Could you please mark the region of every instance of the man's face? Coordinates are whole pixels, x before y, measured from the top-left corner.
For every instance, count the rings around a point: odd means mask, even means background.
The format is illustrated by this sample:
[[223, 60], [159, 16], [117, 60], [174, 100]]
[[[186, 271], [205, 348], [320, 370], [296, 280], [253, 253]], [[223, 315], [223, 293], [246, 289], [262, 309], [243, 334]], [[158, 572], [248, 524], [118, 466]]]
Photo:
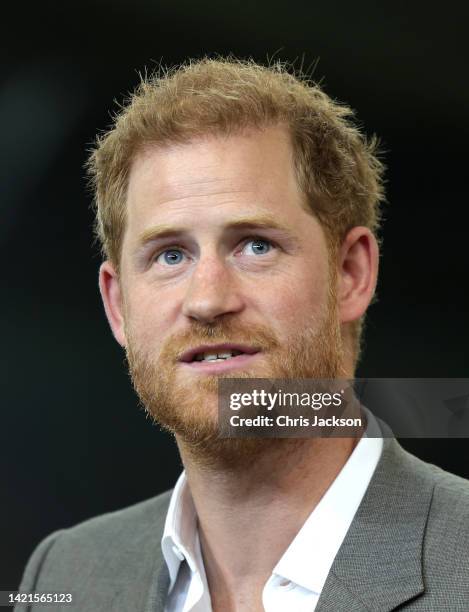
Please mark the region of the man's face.
[[342, 349], [335, 295], [335, 270], [329, 269], [326, 239], [319, 222], [305, 210], [294, 172], [291, 145], [286, 131], [278, 127], [226, 137], [206, 137], [186, 144], [149, 148], [134, 161], [129, 177], [127, 225], [122, 248], [120, 287], [123, 320], [121, 340], [125, 346], [133, 381], [141, 400], [154, 418], [191, 444], [215, 444], [217, 425], [217, 381], [218, 377], [333, 378], [342, 375]]

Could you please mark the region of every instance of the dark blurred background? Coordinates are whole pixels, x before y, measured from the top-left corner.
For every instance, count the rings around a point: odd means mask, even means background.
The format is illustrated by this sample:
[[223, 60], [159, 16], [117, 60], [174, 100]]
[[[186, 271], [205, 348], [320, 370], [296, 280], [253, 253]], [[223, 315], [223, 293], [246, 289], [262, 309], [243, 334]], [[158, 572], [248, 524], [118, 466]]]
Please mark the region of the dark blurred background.
[[[98, 295], [97, 276], [100, 259], [92, 243], [90, 198], [85, 188], [83, 162], [97, 131], [109, 126], [110, 114], [137, 83], [139, 70], [206, 54], [229, 53], [262, 61], [271, 56], [309, 66], [320, 58], [314, 74], [331, 96], [351, 104], [369, 134], [376, 132], [382, 140], [388, 167], [388, 196], [378, 303], [370, 309], [364, 357], [358, 375], [372, 377], [467, 377], [469, 332], [467, 208], [468, 118], [469, 99], [467, 22], [465, 3], [377, 2], [315, 4], [311, 2], [238, 3], [209, 0], [172, 2], [107, 0], [59, 2], [43, 1], [5, 4], [2, 13], [2, 82], [0, 94], [2, 192], [0, 238], [2, 269], [0, 382], [2, 418], [0, 534], [0, 589], [16, 589], [26, 560], [36, 544], [51, 531], [145, 499], [172, 486], [181, 468], [173, 441], [149, 423], [137, 405], [124, 365], [123, 353], [111, 336]], [[422, 458], [469, 478], [468, 440], [404, 440], [403, 444]]]

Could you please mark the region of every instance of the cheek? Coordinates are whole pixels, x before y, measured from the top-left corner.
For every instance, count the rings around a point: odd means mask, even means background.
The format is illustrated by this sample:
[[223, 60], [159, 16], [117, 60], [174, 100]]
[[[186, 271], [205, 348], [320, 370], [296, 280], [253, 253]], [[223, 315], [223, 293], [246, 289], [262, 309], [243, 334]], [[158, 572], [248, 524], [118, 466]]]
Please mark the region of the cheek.
[[166, 339], [169, 330], [171, 330], [175, 316], [174, 299], [167, 295], [159, 295], [156, 300], [154, 292], [144, 287], [134, 286], [131, 290], [131, 298], [128, 302], [126, 321], [126, 326], [132, 337], [133, 342], [142, 349], [152, 353], [157, 352]]
[[257, 288], [257, 302], [260, 313], [267, 324], [277, 329], [279, 334], [283, 335], [282, 331], [285, 330], [286, 335], [310, 325], [313, 320], [321, 319], [327, 305], [328, 295], [327, 273], [316, 271], [312, 275], [311, 270], [301, 269], [280, 280], [274, 278], [269, 282]]

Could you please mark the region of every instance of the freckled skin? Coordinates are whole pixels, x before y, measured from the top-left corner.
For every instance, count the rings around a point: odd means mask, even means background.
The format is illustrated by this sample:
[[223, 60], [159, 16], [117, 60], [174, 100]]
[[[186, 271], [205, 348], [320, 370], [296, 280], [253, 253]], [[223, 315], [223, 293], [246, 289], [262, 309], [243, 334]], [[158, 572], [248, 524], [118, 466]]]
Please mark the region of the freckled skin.
[[[262, 131], [254, 130], [226, 137], [207, 136], [184, 144], [161, 147], [149, 146], [135, 158], [129, 174], [126, 229], [124, 233], [119, 279], [110, 261], [101, 265], [100, 286], [108, 318], [116, 339], [130, 354], [138, 352], [147, 377], [152, 366], [156, 375], [164, 374], [160, 384], [195, 393], [201, 380], [200, 372], [177, 365], [177, 352], [200, 346], [211, 326], [225, 332], [211, 342], [265, 339], [264, 348], [251, 360], [243, 375], [264, 377], [288, 375], [289, 371], [279, 367], [290, 360], [292, 349], [298, 362], [302, 352], [311, 349], [308, 357], [326, 361], [325, 347], [341, 361], [340, 367], [316, 375], [318, 368], [292, 371], [293, 377], [333, 377], [338, 369], [343, 377], [353, 376], [353, 360], [349, 342], [343, 352], [340, 346], [344, 324], [361, 316], [369, 303], [376, 283], [377, 261], [376, 242], [367, 228], [353, 228], [345, 239], [333, 270], [329, 270], [328, 251], [324, 231], [315, 216], [307, 210], [296, 180], [289, 137], [284, 127], [274, 126]], [[145, 399], [154, 404], [161, 388], [148, 389]], [[322, 331], [323, 337], [321, 352], [314, 345], [314, 331]], [[335, 321], [324, 322], [333, 295]], [[205, 395], [192, 397], [191, 410], [197, 399], [207, 401], [207, 392], [215, 387], [204, 387]]]
[[[272, 330], [281, 341], [302, 328], [311, 318], [321, 313], [327, 296], [327, 249], [324, 234], [317, 220], [301, 207], [302, 196], [297, 187], [292, 164], [290, 143], [284, 131], [278, 128], [255, 135], [203, 140], [167, 149], [150, 149], [136, 160], [131, 171], [128, 195], [128, 225], [123, 244], [122, 273], [128, 307], [134, 333], [139, 342], [157, 347], [163, 342], [166, 335], [190, 326], [192, 316], [205, 321], [227, 313], [235, 313], [241, 324], [261, 324]], [[191, 229], [190, 250], [194, 260], [182, 271], [169, 277], [151, 270], [136, 274], [133, 254], [137, 248], [136, 241], [139, 234], [151, 225], [161, 223], [187, 226]], [[294, 240], [282, 240], [278, 254], [267, 256], [265, 262], [251, 262], [255, 255], [233, 256], [240, 234], [227, 241], [223, 235], [224, 227], [231, 218], [238, 216], [255, 216], [263, 213], [271, 214], [291, 231]], [[277, 237], [274, 233], [263, 231], [263, 238]]]

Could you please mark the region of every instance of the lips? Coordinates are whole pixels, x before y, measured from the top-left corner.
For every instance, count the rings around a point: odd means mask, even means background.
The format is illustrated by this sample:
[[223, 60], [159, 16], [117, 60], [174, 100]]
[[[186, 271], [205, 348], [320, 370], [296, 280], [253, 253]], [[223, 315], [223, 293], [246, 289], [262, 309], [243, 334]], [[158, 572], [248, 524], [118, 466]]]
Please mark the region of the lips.
[[224, 343], [222, 344], [208, 345], [208, 344], [195, 347], [183, 353], [179, 360], [180, 362], [191, 363], [195, 361], [197, 356], [206, 353], [219, 354], [236, 351], [239, 354], [253, 355], [259, 352], [258, 348], [242, 344], [230, 343]]

